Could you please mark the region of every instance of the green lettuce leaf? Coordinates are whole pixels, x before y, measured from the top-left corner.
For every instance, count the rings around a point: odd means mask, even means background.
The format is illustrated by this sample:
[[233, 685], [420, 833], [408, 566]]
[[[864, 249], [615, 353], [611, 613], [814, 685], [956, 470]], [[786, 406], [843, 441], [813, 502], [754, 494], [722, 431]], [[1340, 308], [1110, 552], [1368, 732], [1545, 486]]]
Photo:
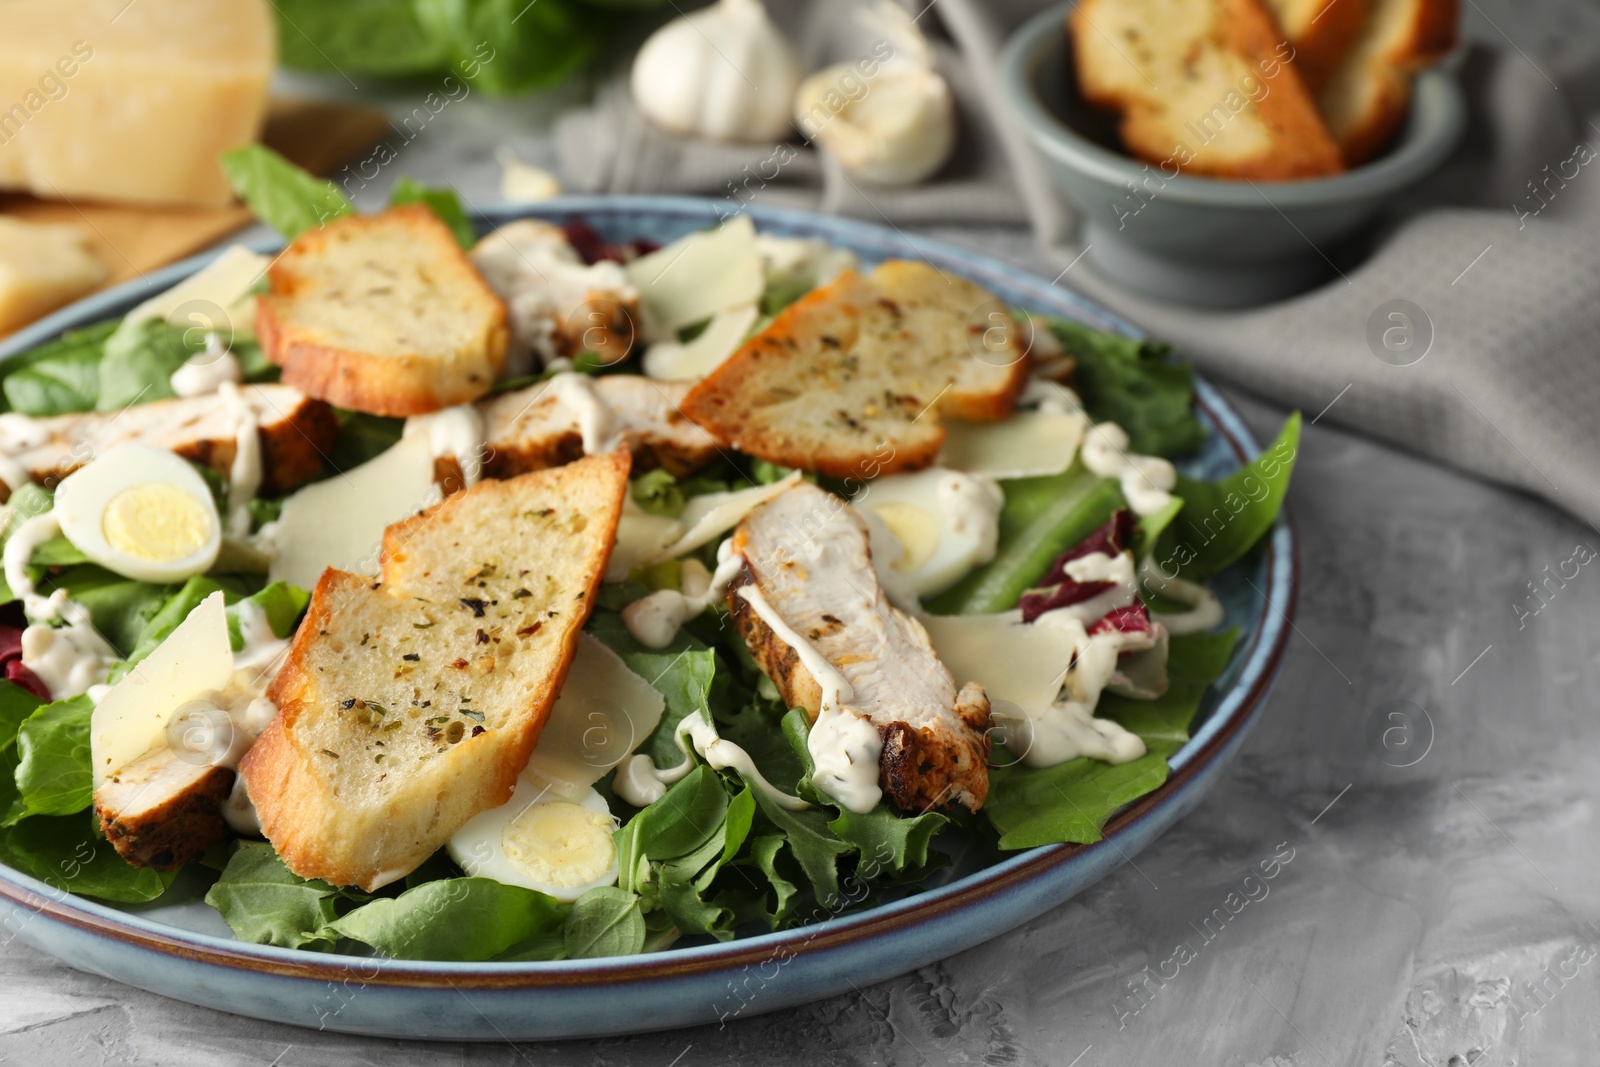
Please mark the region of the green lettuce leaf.
[[1028, 768], [1012, 761], [1003, 748], [997, 748], [988, 801], [981, 812], [1001, 834], [1000, 848], [1017, 849], [1056, 843], [1090, 843], [1100, 840], [1104, 823], [1124, 805], [1162, 786], [1169, 771], [1167, 759], [1189, 739], [1189, 727], [1206, 691], [1226, 667], [1239, 633], [1235, 630], [1220, 634], [1179, 635], [1171, 638], [1168, 665], [1170, 684], [1167, 693], [1155, 701], [1141, 702], [1109, 694], [1103, 697], [1096, 714], [1114, 719], [1146, 741], [1147, 754], [1136, 760], [1117, 766], [1081, 757], [1048, 768]]
[[1115, 422], [1128, 432], [1132, 453], [1174, 457], [1194, 451], [1204, 441], [1205, 431], [1193, 413], [1193, 371], [1188, 365], [1170, 360], [1170, 345], [1103, 333], [1066, 319], [1049, 319], [1049, 325], [1067, 353], [1077, 361], [1072, 383], [1095, 422]]
[[14, 776], [18, 796], [3, 824], [12, 825], [30, 816], [74, 814], [88, 807], [92, 799], [92, 777], [89, 736], [89, 726], [93, 705], [87, 696], [78, 696], [38, 707], [19, 726], [16, 743], [19, 759]]
[[307, 230], [316, 228], [335, 218], [351, 213], [354, 207], [332, 182], [314, 176], [263, 145], [251, 145], [223, 153], [219, 160], [233, 188], [258, 219], [290, 240]]
[[177, 873], [135, 867], [125, 862], [108, 842], [99, 836], [95, 818], [86, 812], [65, 816], [37, 816], [0, 833], [0, 859], [15, 869], [62, 890], [120, 903], [144, 903], [160, 897]]
[[564, 931], [564, 945], [568, 958], [579, 959], [634, 955], [644, 948], [646, 926], [640, 899], [637, 895], [615, 887], [599, 887], [587, 891], [572, 905]]
[[401, 176], [397, 180], [391, 192], [389, 204], [395, 206], [412, 203], [424, 203], [449, 228], [462, 248], [470, 249], [476, 241], [476, 232], [465, 212], [459, 198], [453, 189], [426, 186], [406, 176]]
[[328, 939], [341, 937], [365, 943], [390, 958], [462, 961], [486, 961], [537, 936], [561, 929], [569, 908], [545, 894], [485, 878], [452, 878], [425, 882], [394, 897], [379, 897], [326, 924], [320, 935]]
[[288, 870], [269, 843], [240, 840], [217, 882], [208, 890], [204, 901], [218, 911], [240, 941], [294, 948], [332, 948], [333, 940], [325, 928], [334, 920], [340, 889], [325, 882], [302, 879]]
[[1240, 559], [1271, 530], [1281, 510], [1298, 451], [1302, 417], [1297, 411], [1287, 420], [1277, 439], [1248, 465], [1216, 483], [1207, 483], [1180, 477], [1175, 492], [1185, 504], [1175, 520], [1165, 528], [1157, 544], [1155, 559], [1164, 574], [1197, 580], [1212, 576]]

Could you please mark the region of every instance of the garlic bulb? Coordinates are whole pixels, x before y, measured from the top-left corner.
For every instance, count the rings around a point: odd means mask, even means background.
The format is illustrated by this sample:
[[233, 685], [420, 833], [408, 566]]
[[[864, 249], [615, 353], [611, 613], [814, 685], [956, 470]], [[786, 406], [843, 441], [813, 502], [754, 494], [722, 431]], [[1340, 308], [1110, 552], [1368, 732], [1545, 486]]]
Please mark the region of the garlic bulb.
[[670, 131], [724, 141], [754, 141], [782, 138], [789, 130], [789, 110], [801, 73], [797, 57], [767, 16], [760, 0], [718, 0], [716, 4], [667, 23], [648, 38], [634, 59], [630, 87], [635, 104], [643, 114]]
[[860, 16], [882, 36], [871, 58], [830, 66], [807, 77], [795, 94], [795, 122], [807, 139], [816, 142], [851, 174], [867, 182], [883, 185], [911, 185], [932, 175], [948, 160], [956, 140], [955, 108], [948, 84], [933, 68], [931, 50], [910, 16], [891, 0], [884, 0]]

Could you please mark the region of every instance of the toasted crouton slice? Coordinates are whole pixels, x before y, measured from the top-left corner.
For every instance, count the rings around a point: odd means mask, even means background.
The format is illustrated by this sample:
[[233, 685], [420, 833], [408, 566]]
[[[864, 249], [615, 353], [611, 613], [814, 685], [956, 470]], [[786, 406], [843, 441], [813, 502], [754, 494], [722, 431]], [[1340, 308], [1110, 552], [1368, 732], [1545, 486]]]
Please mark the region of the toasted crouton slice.
[[1441, 58], [1455, 46], [1460, 9], [1457, 0], [1370, 0], [1369, 14], [1361, 37], [1329, 78], [1319, 97], [1320, 106], [1348, 165], [1355, 166], [1374, 157], [1388, 145], [1403, 123], [1410, 105], [1412, 75]]
[[849, 270], [794, 303], [686, 395], [680, 408], [688, 418], [743, 452], [774, 463], [837, 477], [874, 476], [923, 467], [933, 462], [946, 435], [941, 418], [991, 422], [1008, 418], [1027, 379], [1028, 363], [1017, 325], [1007, 308], [983, 288], [922, 262], [887, 260], [867, 276]]
[[324, 573], [270, 695], [282, 711], [241, 761], [240, 770], [268, 838], [295, 874], [373, 890], [403, 876], [432, 854], [473, 815], [507, 801], [565, 677], [606, 566], [627, 486], [629, 454], [620, 451], [505, 481], [485, 481], [387, 529], [378, 582], [331, 568]]
[[1361, 36], [1366, 20], [1368, 0], [1264, 0], [1283, 34], [1294, 50], [1293, 59], [1309, 89], [1314, 93], [1318, 92]]
[[283, 381], [338, 406], [389, 417], [421, 414], [473, 400], [488, 392], [504, 363], [508, 335], [504, 305], [473, 267], [447, 227], [425, 206], [413, 204], [390, 209], [376, 216], [347, 216], [299, 236], [268, 270], [270, 291], [258, 299], [257, 332], [266, 356], [283, 368]]
[[[121, 444], [136, 443], [167, 450], [228, 476], [236, 450], [236, 419], [220, 396], [208, 395], [160, 400], [114, 411], [85, 412], [27, 420], [9, 435], [24, 444], [8, 456], [35, 480], [50, 487], [95, 457]], [[285, 385], [244, 386], [241, 393], [256, 415], [262, 447], [265, 492], [280, 493], [294, 488], [318, 474], [339, 430], [336, 418], [329, 406]], [[14, 487], [0, 486], [6, 497]]]
[[1343, 166], [1339, 151], [1291, 59], [1294, 52], [1259, 0], [1082, 0], [1070, 18], [1078, 81], [1083, 95], [1089, 102], [1119, 112], [1121, 141], [1130, 153], [1166, 170], [1221, 177], [1272, 180], [1314, 177], [1339, 172]]

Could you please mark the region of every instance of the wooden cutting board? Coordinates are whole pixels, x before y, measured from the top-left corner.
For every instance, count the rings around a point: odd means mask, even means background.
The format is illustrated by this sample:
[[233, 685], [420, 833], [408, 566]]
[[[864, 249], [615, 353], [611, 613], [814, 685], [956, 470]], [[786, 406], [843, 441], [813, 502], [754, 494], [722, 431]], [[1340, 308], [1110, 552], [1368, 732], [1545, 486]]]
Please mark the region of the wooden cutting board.
[[[254, 219], [241, 203], [223, 207], [154, 206], [78, 201], [71, 204], [20, 194], [0, 194], [0, 213], [33, 222], [75, 225], [89, 235], [91, 249], [110, 271], [104, 287], [115, 285], [194, 253], [249, 225]], [[319, 101], [275, 98], [270, 104], [262, 141], [312, 173], [328, 174], [361, 151], [378, 141], [390, 129], [386, 114], [379, 110]]]

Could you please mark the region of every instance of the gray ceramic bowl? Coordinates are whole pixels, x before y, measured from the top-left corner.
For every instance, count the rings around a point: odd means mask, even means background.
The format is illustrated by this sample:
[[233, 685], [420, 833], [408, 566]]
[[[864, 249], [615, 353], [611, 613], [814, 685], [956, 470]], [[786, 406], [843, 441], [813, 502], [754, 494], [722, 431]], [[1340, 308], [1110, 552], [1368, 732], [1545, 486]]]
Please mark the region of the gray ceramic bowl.
[[1329, 178], [1264, 183], [1165, 174], [1118, 149], [1113, 119], [1083, 101], [1077, 91], [1066, 25], [1071, 2], [1047, 9], [1025, 23], [1006, 44], [1000, 59], [1001, 91], [1009, 109], [1039, 151], [1058, 190], [1081, 222], [1089, 258], [1104, 275], [1157, 296], [1210, 306], [1238, 306], [1279, 297], [1306, 288], [1333, 272], [1326, 253], [1369, 221], [1394, 195], [1428, 175], [1451, 153], [1465, 125], [1466, 108], [1462, 92], [1452, 73], [1435, 67], [1418, 77], [1408, 120], [1392, 146], [1373, 162]]

